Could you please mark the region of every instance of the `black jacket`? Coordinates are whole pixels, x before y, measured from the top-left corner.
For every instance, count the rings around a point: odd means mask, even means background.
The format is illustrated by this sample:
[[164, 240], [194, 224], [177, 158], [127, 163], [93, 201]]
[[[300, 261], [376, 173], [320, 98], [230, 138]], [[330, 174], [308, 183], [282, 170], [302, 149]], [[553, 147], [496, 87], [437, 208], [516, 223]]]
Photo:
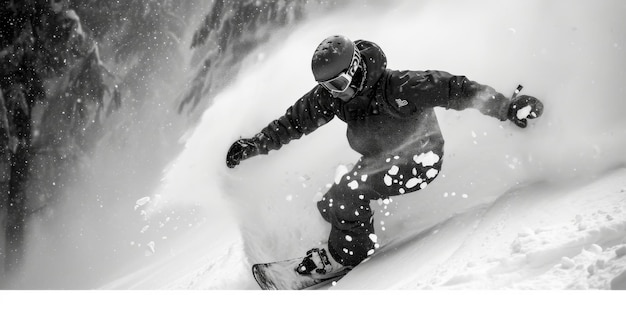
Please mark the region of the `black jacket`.
[[298, 139], [330, 121], [336, 116], [347, 124], [347, 137], [351, 148], [365, 156], [394, 155], [394, 152], [409, 149], [413, 152], [441, 151], [444, 142], [433, 107], [459, 110], [474, 108], [487, 115], [503, 120], [507, 119], [509, 99], [497, 92], [493, 88], [470, 81], [465, 76], [455, 76], [443, 71], [399, 71], [386, 69], [386, 56], [376, 44], [366, 41], [355, 41], [361, 53], [366, 67], [366, 78], [363, 88], [348, 103], [332, 97], [328, 91], [318, 85], [302, 97], [279, 118], [273, 121], [255, 137], [259, 142], [259, 153], [266, 154], [271, 150], [278, 149], [292, 140]]

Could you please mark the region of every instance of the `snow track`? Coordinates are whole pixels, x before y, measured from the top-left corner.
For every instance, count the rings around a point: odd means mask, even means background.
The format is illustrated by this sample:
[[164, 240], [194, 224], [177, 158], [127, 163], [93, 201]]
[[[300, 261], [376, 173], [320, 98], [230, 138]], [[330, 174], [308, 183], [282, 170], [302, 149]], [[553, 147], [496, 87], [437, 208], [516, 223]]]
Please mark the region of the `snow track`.
[[[625, 289], [624, 278], [626, 267], [626, 168], [609, 173], [595, 182], [581, 186], [556, 186], [544, 183], [530, 186], [508, 193], [490, 206], [477, 208], [396, 243], [390, 242], [381, 252], [338, 283], [336, 288], [411, 289]], [[395, 269], [395, 261], [407, 270], [399, 272]]]

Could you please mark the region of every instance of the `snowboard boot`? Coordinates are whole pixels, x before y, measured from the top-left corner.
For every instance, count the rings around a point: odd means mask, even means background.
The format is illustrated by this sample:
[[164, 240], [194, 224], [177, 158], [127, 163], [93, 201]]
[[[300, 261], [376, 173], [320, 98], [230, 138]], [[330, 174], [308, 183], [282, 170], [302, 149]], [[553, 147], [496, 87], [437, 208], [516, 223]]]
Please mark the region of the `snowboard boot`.
[[324, 280], [344, 275], [353, 268], [345, 266], [337, 262], [328, 251], [328, 247], [325, 243], [323, 246], [311, 249], [295, 269], [298, 274], [305, 276], [311, 276], [311, 278]]
[[255, 264], [251, 267], [255, 279], [261, 288], [265, 290], [297, 290], [306, 289], [323, 283], [329, 281], [337, 281], [350, 271], [354, 267], [345, 266], [334, 260], [328, 250], [327, 244], [309, 250], [304, 258], [295, 258], [276, 262]]

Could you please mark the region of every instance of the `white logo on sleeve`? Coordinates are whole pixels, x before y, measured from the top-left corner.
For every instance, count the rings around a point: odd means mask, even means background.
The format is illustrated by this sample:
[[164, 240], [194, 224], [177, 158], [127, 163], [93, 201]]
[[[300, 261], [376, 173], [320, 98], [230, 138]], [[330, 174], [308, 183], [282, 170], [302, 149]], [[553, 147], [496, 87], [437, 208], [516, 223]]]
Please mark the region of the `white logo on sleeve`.
[[395, 98], [395, 101], [400, 108], [405, 106], [408, 105], [408, 101], [406, 100], [397, 98], [396, 100]]

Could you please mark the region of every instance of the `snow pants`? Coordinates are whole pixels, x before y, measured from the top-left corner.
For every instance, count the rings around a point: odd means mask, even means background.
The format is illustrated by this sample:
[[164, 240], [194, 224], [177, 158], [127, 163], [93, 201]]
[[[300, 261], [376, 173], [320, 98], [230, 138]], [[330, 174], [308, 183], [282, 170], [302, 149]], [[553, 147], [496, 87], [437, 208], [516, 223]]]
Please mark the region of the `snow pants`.
[[406, 151], [374, 157], [361, 157], [353, 169], [342, 177], [340, 182], [333, 185], [317, 204], [318, 209], [325, 220], [331, 224], [331, 229], [328, 242], [330, 252], [334, 259], [346, 266], [356, 266], [374, 252], [376, 242], [373, 212], [370, 206], [370, 201], [387, 198], [412, 192], [423, 189], [435, 179], [441, 169], [443, 154], [443, 148], [433, 151]]

